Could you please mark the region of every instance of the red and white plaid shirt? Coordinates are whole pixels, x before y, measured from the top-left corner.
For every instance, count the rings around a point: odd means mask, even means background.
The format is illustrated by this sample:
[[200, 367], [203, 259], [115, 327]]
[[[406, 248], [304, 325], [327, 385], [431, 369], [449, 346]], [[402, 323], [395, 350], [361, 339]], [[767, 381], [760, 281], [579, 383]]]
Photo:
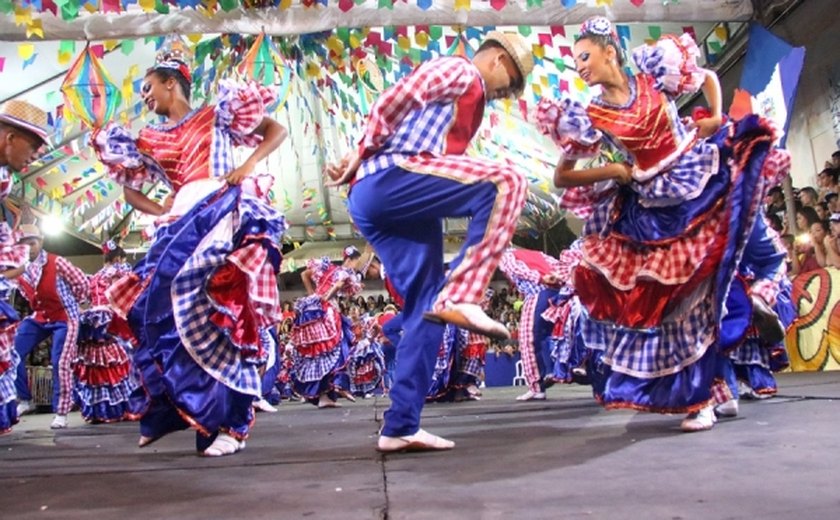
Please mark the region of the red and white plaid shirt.
[[485, 104], [484, 83], [477, 68], [467, 59], [460, 57], [443, 57], [423, 63], [411, 74], [397, 83], [382, 94], [372, 108], [365, 133], [359, 144], [359, 154], [364, 161], [357, 174], [357, 180], [371, 173], [402, 163], [408, 157], [424, 153], [434, 155], [463, 154], [481, 123]]

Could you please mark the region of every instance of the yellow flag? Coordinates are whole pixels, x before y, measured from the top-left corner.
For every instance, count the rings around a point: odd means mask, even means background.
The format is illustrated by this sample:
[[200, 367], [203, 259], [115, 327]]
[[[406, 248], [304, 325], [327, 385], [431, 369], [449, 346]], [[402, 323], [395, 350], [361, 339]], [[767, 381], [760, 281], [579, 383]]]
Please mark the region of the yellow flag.
[[30, 59], [34, 53], [35, 48], [33, 44], [29, 43], [18, 44], [18, 54], [21, 59], [25, 61]]

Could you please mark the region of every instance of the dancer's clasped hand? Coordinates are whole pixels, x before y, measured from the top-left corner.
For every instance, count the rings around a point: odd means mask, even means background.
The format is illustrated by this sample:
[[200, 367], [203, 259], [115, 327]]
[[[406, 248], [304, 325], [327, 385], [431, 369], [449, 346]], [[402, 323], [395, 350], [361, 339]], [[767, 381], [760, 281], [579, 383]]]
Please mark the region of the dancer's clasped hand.
[[631, 165], [621, 162], [616, 163], [612, 163], [610, 166], [612, 170], [613, 175], [613, 179], [617, 182], [621, 184], [628, 184], [633, 181], [632, 173], [633, 169]]
[[340, 186], [349, 182], [355, 175], [361, 163], [361, 159], [356, 151], [347, 155], [337, 164], [333, 164], [327, 165], [325, 172], [330, 180], [325, 185], [332, 187]]
[[246, 161], [245, 163], [231, 171], [225, 178], [228, 183], [234, 185], [238, 185], [247, 177], [253, 172], [255, 168], [254, 164], [250, 161]]
[[697, 128], [698, 132], [698, 137], [703, 138], [707, 138], [715, 134], [722, 124], [722, 117], [711, 117], [698, 119], [695, 121], [689, 121], [688, 128], [691, 129]]

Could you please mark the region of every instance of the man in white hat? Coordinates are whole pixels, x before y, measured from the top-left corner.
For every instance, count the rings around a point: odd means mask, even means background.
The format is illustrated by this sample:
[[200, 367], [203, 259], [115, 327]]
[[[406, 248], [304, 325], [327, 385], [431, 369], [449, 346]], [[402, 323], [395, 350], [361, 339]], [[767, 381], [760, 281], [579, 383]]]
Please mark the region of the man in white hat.
[[47, 142], [47, 116], [44, 111], [27, 102], [19, 100], [10, 100], [0, 106], [0, 201], [7, 196], [11, 188], [11, 177], [9, 171], [20, 171], [26, 168], [38, 155], [39, 151]]
[[30, 263], [19, 278], [20, 291], [28, 301], [33, 313], [21, 322], [15, 337], [15, 349], [20, 357], [15, 385], [18, 398], [18, 416], [34, 410], [24, 360], [38, 344], [48, 337], [52, 336], [51, 357], [53, 384], [52, 408], [55, 414], [51, 429], [67, 428], [67, 416], [72, 404], [73, 379], [71, 365], [76, 353], [76, 344], [78, 332], [79, 304], [88, 299], [89, 289], [88, 279], [84, 273], [64, 258], [43, 251], [43, 237], [38, 227], [32, 224], [24, 224], [19, 227], [19, 242], [30, 247]]
[[[479, 305], [502, 253], [509, 243], [526, 197], [526, 178], [507, 165], [463, 155], [481, 123], [487, 101], [521, 95], [534, 63], [530, 48], [520, 36], [491, 31], [471, 61], [461, 56], [443, 57], [428, 61], [383, 93], [372, 108], [363, 138], [357, 151], [326, 170], [334, 185], [352, 183], [348, 205], [355, 224], [379, 255], [395, 287], [405, 300], [403, 338], [397, 348], [397, 363], [390, 408], [387, 412], [377, 449], [386, 452], [416, 449], [451, 449], [455, 443], [419, 429], [420, 415], [433, 372], [437, 351], [443, 338], [444, 322], [497, 338], [510, 337], [506, 327], [487, 316]], [[442, 218], [465, 217], [471, 218], [463, 249], [447, 274], [444, 269]]]

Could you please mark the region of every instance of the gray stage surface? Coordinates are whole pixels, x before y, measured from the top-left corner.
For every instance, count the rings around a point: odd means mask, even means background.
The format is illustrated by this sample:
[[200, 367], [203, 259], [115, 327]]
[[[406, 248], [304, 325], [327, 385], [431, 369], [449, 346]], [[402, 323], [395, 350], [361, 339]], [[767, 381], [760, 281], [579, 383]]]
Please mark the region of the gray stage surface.
[[377, 518], [400, 519], [544, 518], [565, 519], [837, 519], [840, 509], [840, 372], [780, 375], [780, 396], [764, 401], [742, 401], [740, 417], [720, 422], [712, 431], [685, 435], [678, 430], [681, 417], [604, 411], [592, 400], [587, 386], [553, 387], [546, 402], [517, 403], [512, 400], [523, 388], [489, 388], [480, 402], [428, 405], [424, 413], [424, 427], [456, 441], [456, 449], [447, 453], [380, 455], [374, 451], [376, 432], [388, 401], [384, 398], [364, 400], [333, 410], [319, 410], [309, 405], [284, 403], [277, 414], [260, 414], [246, 450], [236, 456], [212, 459], [195, 456], [192, 432], [175, 433], [144, 449], [136, 448], [137, 424], [84, 425], [77, 414], [71, 415], [71, 428], [57, 433], [48, 429], [51, 415], [26, 416], [11, 434], [0, 437], [0, 518], [7, 519], [260, 519], [325, 518], [345, 520]]

